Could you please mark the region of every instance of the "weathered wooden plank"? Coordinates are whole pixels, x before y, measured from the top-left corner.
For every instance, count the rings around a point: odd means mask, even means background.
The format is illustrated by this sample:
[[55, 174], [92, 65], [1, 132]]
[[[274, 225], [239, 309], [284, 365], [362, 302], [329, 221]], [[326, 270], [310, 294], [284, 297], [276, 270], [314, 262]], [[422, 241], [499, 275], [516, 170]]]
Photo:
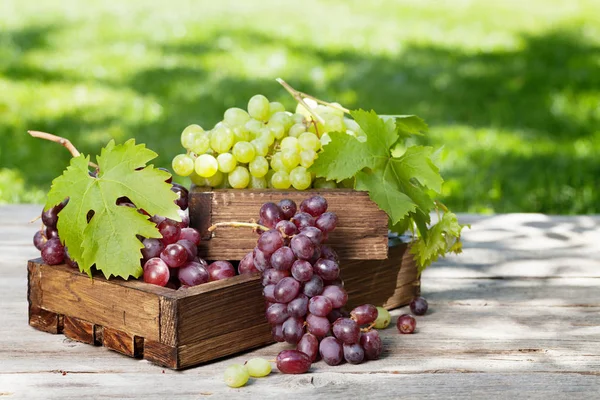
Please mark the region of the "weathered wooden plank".
[[131, 357], [142, 357], [144, 346], [143, 342], [145, 340], [141, 337], [129, 334], [129, 333], [110, 328], [111, 327], [103, 327], [103, 336], [102, 343], [105, 347]]
[[[338, 219], [337, 229], [329, 235], [328, 241], [336, 250], [342, 259], [387, 259], [387, 228], [388, 224], [387, 215], [372, 202], [366, 192], [355, 191], [346, 189], [327, 191], [311, 191], [310, 194], [321, 194], [327, 198], [330, 211], [336, 212]], [[200, 188], [195, 188], [191, 191], [190, 206], [191, 225], [201, 230], [203, 235], [207, 236], [204, 229], [214, 223], [228, 221], [243, 221], [258, 220], [258, 213], [262, 204], [266, 202], [277, 202], [285, 198], [290, 198], [298, 203], [309, 196], [307, 192], [271, 190], [216, 190], [210, 193], [212, 207], [205, 207], [209, 195]], [[256, 236], [249, 231], [238, 228], [220, 228], [213, 233], [211, 240], [201, 242], [199, 251], [206, 259], [222, 259], [239, 260], [256, 246]]]
[[180, 368], [179, 355], [178, 348], [173, 346], [166, 345], [156, 341], [146, 339], [144, 342], [144, 351], [143, 355], [144, 359], [165, 367], [176, 369]]
[[95, 344], [95, 333], [94, 324], [88, 321], [73, 317], [65, 315], [64, 320], [63, 334], [70, 339], [89, 344]]

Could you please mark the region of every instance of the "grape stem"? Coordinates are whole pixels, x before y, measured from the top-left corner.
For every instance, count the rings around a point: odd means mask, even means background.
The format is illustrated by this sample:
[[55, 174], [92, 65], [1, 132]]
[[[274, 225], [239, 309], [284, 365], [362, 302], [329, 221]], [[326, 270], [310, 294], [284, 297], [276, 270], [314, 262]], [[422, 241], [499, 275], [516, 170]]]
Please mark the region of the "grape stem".
[[[39, 138], [51, 141], [59, 144], [66, 148], [70, 152], [73, 157], [77, 157], [81, 154], [73, 144], [67, 139], [59, 136], [44, 132], [29, 130], [28, 132], [32, 137]], [[89, 165], [97, 169], [99, 168], [97, 164], [90, 162], [89, 161]]]
[[311, 107], [307, 105], [302, 96], [309, 97], [303, 93], [298, 91], [293, 88], [282, 79], [277, 77], [276, 81], [282, 85], [295, 99], [309, 111], [313, 118], [315, 120], [322, 124], [325, 122], [322, 118], [313, 111]]
[[209, 232], [213, 232], [215, 230], [219, 227], [245, 227], [254, 228], [252, 229], [267, 231], [271, 229], [263, 225], [261, 225], [257, 223], [239, 222], [235, 221], [229, 221], [227, 222], [222, 222], [216, 223], [210, 226], [208, 229]]
[[313, 96], [299, 91], [293, 88], [286, 82], [282, 78], [277, 78], [276, 81], [286, 88], [289, 93], [306, 107], [307, 107], [302, 98], [309, 98], [313, 100], [318, 103], [337, 109], [345, 113], [350, 114], [350, 110], [342, 106], [337, 104], [333, 104], [319, 99]]
[[29, 221], [29, 223], [34, 223], [41, 218], [41, 215], [39, 215]]

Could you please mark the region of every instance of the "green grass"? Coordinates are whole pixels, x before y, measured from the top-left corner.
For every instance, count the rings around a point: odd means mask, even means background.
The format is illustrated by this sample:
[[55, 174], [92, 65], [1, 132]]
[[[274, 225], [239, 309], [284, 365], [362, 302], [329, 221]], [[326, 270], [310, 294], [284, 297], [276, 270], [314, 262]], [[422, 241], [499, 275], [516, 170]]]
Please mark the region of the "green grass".
[[191, 122], [210, 128], [229, 106], [244, 106], [251, 95], [261, 93], [290, 107], [294, 101], [273, 79], [281, 76], [300, 90], [355, 108], [372, 108], [381, 114], [412, 113], [422, 116], [432, 129], [424, 141], [436, 147], [444, 146], [440, 162], [446, 181], [443, 200], [456, 211], [493, 212], [600, 213], [600, 22], [600, 2], [593, 0], [464, 1], [278, 1], [274, 0], [162, 2], [47, 1], [29, 2], [6, 0], [0, 4], [0, 202], [41, 202], [52, 180], [66, 167], [70, 154], [56, 145], [26, 136], [26, 129], [44, 130], [67, 137], [83, 152], [95, 154], [111, 137], [121, 142], [132, 136], [161, 154], [156, 164], [168, 167], [172, 157], [180, 151], [179, 132]]

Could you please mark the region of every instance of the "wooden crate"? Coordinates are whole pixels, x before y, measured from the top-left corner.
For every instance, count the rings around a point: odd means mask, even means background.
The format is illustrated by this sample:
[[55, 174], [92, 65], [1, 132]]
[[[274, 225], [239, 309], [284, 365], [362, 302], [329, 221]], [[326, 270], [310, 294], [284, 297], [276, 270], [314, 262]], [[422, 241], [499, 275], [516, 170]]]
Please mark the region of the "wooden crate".
[[239, 228], [227, 227], [220, 228], [211, 234], [206, 229], [214, 223], [229, 221], [247, 222], [253, 220], [258, 220], [260, 207], [266, 202], [277, 202], [286, 198], [296, 201], [299, 207], [301, 200], [317, 194], [324, 196], [328, 202], [328, 210], [336, 213], [338, 217], [337, 227], [330, 235], [327, 241], [336, 251], [342, 260], [382, 260], [388, 258], [388, 218], [386, 213], [378, 208], [370, 199], [367, 192], [346, 189], [312, 190], [307, 191], [257, 190], [252, 189], [242, 190], [228, 189], [216, 190], [196, 187], [191, 190], [189, 199], [190, 225], [200, 231], [203, 239], [199, 248], [199, 253], [203, 258], [215, 260], [219, 259], [240, 260], [256, 246], [256, 236], [247, 234]]
[[[271, 330], [264, 316], [261, 278], [258, 274], [236, 276], [225, 280], [213, 282], [182, 290], [174, 290], [145, 283], [141, 281], [107, 280], [98, 275], [93, 279], [66, 265], [45, 266], [39, 258], [28, 263], [29, 324], [36, 329], [52, 333], [61, 333], [74, 340], [106, 347], [132, 357], [140, 357], [171, 369], [181, 369], [271, 343]], [[404, 243], [393, 243], [389, 251], [390, 257], [385, 260], [354, 260], [341, 262], [341, 274], [349, 295], [348, 309], [363, 303], [383, 304], [390, 309], [405, 305], [421, 291], [415, 264]]]

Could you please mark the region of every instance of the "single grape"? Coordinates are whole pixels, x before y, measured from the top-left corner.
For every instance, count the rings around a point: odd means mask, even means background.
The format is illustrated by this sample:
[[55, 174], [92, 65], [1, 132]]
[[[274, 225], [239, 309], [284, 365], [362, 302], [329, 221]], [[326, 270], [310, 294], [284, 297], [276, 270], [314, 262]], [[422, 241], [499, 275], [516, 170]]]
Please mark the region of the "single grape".
[[143, 277], [144, 282], [154, 284], [160, 286], [166, 286], [169, 280], [170, 276], [169, 268], [165, 262], [160, 258], [156, 257], [148, 260], [144, 265], [143, 270], [144, 270]]
[[272, 175], [271, 179], [271, 183], [273, 187], [273, 188], [282, 190], [289, 189], [289, 188], [291, 184], [290, 180], [289, 175], [287, 172], [283, 171], [277, 171]]
[[171, 192], [172, 191], [178, 195], [178, 197], [175, 201], [175, 203], [179, 206], [180, 210], [185, 210], [188, 208], [188, 204], [189, 192], [185, 187], [176, 183], [173, 183], [171, 188]]
[[304, 320], [300, 318], [293, 317], [289, 317], [282, 325], [282, 330], [285, 341], [291, 344], [297, 344], [303, 335], [304, 333]]
[[335, 337], [344, 343], [349, 344], [357, 343], [360, 338], [360, 326], [353, 320], [349, 318], [340, 318], [333, 323], [332, 327], [333, 333]]
[[214, 128], [210, 136], [210, 146], [215, 152], [220, 153], [225, 153], [229, 151], [232, 147], [235, 140], [235, 136], [231, 130], [225, 125]]
[[304, 260], [296, 260], [292, 265], [291, 269], [291, 273], [294, 278], [300, 282], [307, 282], [312, 278], [313, 274], [313, 267], [308, 261]]
[[320, 338], [325, 337], [329, 332], [331, 328], [331, 324], [327, 318], [314, 315], [309, 313], [306, 317], [307, 331], [316, 336]]
[[41, 253], [42, 258], [46, 264], [51, 265], [55, 265], [63, 263], [65, 255], [65, 250], [63, 246], [58, 238], [51, 238], [44, 244], [42, 248]]
[[205, 283], [209, 281], [210, 277], [209, 273], [203, 265], [195, 261], [191, 261], [186, 263], [176, 270], [177, 276], [181, 284], [189, 286], [194, 286]]
[[271, 284], [275, 284], [279, 283], [282, 279], [291, 275], [289, 270], [277, 270], [273, 268], [268, 268], [263, 271], [262, 278], [262, 282], [263, 286]]
[[269, 145], [266, 141], [262, 140], [259, 138], [252, 140], [249, 142], [254, 146], [257, 157], [260, 156], [264, 157], [268, 155], [269, 149]]
[[306, 296], [311, 297], [322, 294], [323, 290], [323, 282], [321, 278], [317, 275], [313, 275], [310, 280], [305, 283], [303, 288], [303, 292]]
[[282, 124], [278, 122], [274, 122], [270, 121], [267, 125], [267, 127], [275, 139], [280, 140], [285, 136], [285, 126]]
[[428, 304], [425, 298], [421, 297], [415, 297], [417, 298], [412, 299], [410, 303], [410, 308], [412, 312], [416, 315], [422, 316], [423, 315], [427, 312], [428, 308]]
[[235, 270], [232, 264], [227, 261], [216, 261], [207, 266], [207, 270], [210, 276], [210, 281], [215, 281], [224, 279], [229, 278], [235, 276]]
[[250, 376], [248, 371], [245, 366], [238, 364], [234, 364], [227, 367], [224, 374], [224, 381], [229, 387], [236, 388], [244, 386], [248, 381]]
[[188, 228], [182, 228], [180, 233], [179, 240], [188, 240], [192, 242], [197, 246], [200, 244], [201, 238], [200, 234], [196, 229], [187, 227]]
[[264, 122], [251, 118], [244, 125], [245, 129], [255, 136], [257, 136], [260, 134], [261, 128], [262, 130], [265, 126]]
[[289, 177], [291, 184], [295, 189], [300, 190], [304, 190], [309, 188], [312, 182], [312, 178], [311, 175], [304, 166], [298, 166], [291, 170]]
[[281, 248], [284, 244], [284, 240], [280, 232], [274, 229], [268, 231], [261, 234], [257, 242], [257, 246], [261, 251], [267, 255], [273, 254], [277, 249]]
[[[194, 124], [186, 127], [183, 131], [181, 135], [181, 143], [184, 148], [190, 150], [193, 144], [196, 135], [205, 133], [204, 129], [198, 125]], [[205, 150], [199, 153], [203, 153]]]
[[[314, 182], [313, 183], [313, 187], [319, 189], [335, 189], [337, 188], [337, 184], [333, 181], [329, 181], [324, 178], [316, 178]], [[301, 156], [302, 158], [302, 154], [301, 152]]]
[[182, 176], [188, 176], [194, 171], [195, 161], [192, 157], [186, 154], [179, 154], [173, 158], [172, 162], [172, 166], [173, 170], [177, 175]]
[[248, 252], [240, 262], [238, 266], [238, 270], [239, 274], [251, 274], [259, 271], [254, 264], [253, 253], [254, 252]]
[[278, 355], [276, 359], [277, 369], [278, 367], [279, 371], [285, 374], [299, 374], [307, 372], [309, 370], [312, 363], [310, 357], [304, 353], [300, 351], [296, 350], [282, 350]]
[[308, 310], [308, 304], [309, 300], [307, 296], [303, 294], [299, 294], [298, 296], [287, 304], [287, 312], [290, 317], [295, 317], [299, 318], [303, 317], [307, 314]]
[[142, 241], [144, 248], [141, 250], [143, 258], [146, 260], [148, 260], [152, 258], [159, 257], [161, 252], [164, 250], [164, 245], [162, 241], [158, 239], [152, 238], [147, 238]]
[[328, 205], [326, 199], [321, 196], [314, 196], [307, 199], [303, 200], [300, 206], [300, 210], [309, 214], [314, 217], [317, 217], [327, 211]]
[[283, 139], [280, 144], [280, 149], [291, 149], [298, 153], [302, 150], [301, 149], [298, 139], [289, 136], [284, 138]]
[[290, 127], [289, 130], [288, 135], [292, 137], [296, 137], [296, 138], [300, 137], [302, 133], [306, 132], [306, 126], [302, 123], [296, 123]]
[[377, 307], [377, 313], [378, 311], [377, 317], [375, 321], [374, 328], [379, 329], [383, 329], [387, 327], [390, 323], [391, 319], [391, 315], [388, 310], [382, 307]]
[[275, 171], [285, 171], [285, 167], [283, 166], [282, 159], [281, 160], [282, 155], [281, 152], [277, 152], [271, 156], [270, 165], [271, 168]]
[[195, 173], [200, 176], [205, 178], [209, 178], [216, 174], [218, 170], [218, 164], [217, 159], [213, 156], [209, 154], [202, 154], [196, 158], [195, 163]]
[[307, 236], [302, 234], [298, 234], [290, 240], [290, 246], [295, 256], [299, 259], [307, 260], [311, 258], [315, 251], [315, 246], [311, 239]]
[[297, 210], [297, 206], [296, 204], [293, 200], [289, 199], [282, 199], [278, 204], [278, 206], [281, 212], [282, 217], [287, 220], [291, 219], [295, 214]]
[[342, 309], [335, 308], [327, 315], [328, 321], [329, 319], [330, 323], [334, 323], [337, 319], [346, 317], [349, 315], [344, 315], [346, 314], [340, 310]]
[[267, 301], [269, 301], [275, 303], [277, 302], [274, 296], [274, 292], [275, 286], [274, 284], [272, 284], [264, 286], [263, 291], [263, 295]]
[[274, 292], [274, 296], [276, 301], [282, 303], [287, 303], [294, 299], [299, 293], [300, 289], [300, 283], [291, 277], [285, 277], [276, 284]]
[[166, 219], [159, 223], [157, 227], [159, 231], [162, 236], [162, 240], [163, 244], [168, 245], [177, 242], [181, 233], [181, 229], [177, 222], [170, 219]]
[[250, 176], [250, 181], [248, 185], [248, 188], [255, 189], [266, 189], [268, 186], [267, 180], [263, 177], [258, 178], [254, 176]]
[[282, 220], [283, 217], [279, 208], [275, 203], [267, 202], [262, 205], [259, 212], [259, 216], [262, 221], [262, 224], [270, 228], [274, 228], [278, 222]]
[[253, 251], [253, 256], [254, 264], [257, 269], [262, 272], [269, 268], [271, 268], [270, 261], [270, 255], [267, 254], [263, 252], [257, 247], [255, 247]]
[[246, 362], [246, 368], [250, 376], [255, 377], [264, 377], [270, 374], [272, 369], [270, 362], [262, 358], [252, 358]]
[[182, 239], [184, 240], [179, 240], [177, 243], [183, 246], [186, 250], [188, 256], [187, 261], [192, 261], [196, 258], [198, 250], [196, 245], [192, 242], [188, 240]]
[[382, 342], [379, 335], [378, 331], [373, 329], [367, 332], [362, 333], [360, 340], [360, 344], [364, 351], [365, 359], [370, 360], [374, 360], [378, 359], [381, 353], [382, 349]]
[[267, 173], [269, 169], [269, 164], [265, 157], [259, 155], [249, 162], [249, 170], [252, 176], [259, 178], [264, 177]]
[[42, 233], [39, 229], [34, 235], [33, 240], [34, 245], [37, 249], [41, 251], [44, 245], [47, 241], [47, 239]]
[[313, 133], [309, 132], [305, 132], [299, 135], [298, 142], [302, 150], [309, 150], [316, 151], [320, 150], [321, 146], [321, 142], [317, 135]]
[[48, 240], [53, 239], [58, 239], [59, 237], [58, 230], [54, 227], [45, 227], [44, 230], [44, 235]]
[[281, 220], [283, 221], [279, 221], [275, 226], [275, 229], [282, 233], [284, 235], [290, 237], [298, 233], [298, 230], [294, 223], [290, 221], [286, 220]]
[[256, 152], [254, 146], [250, 143], [246, 141], [241, 141], [236, 143], [233, 147], [232, 153], [237, 160], [242, 163], [250, 163], [256, 157]]
[[281, 150], [281, 161], [284, 167], [288, 171], [290, 171], [299, 165], [300, 161], [299, 151], [295, 149], [286, 148]]
[[289, 316], [287, 310], [287, 304], [275, 303], [267, 308], [265, 315], [268, 322], [273, 325], [282, 324], [287, 320]]
[[365, 304], [357, 307], [353, 309], [350, 313], [351, 317], [359, 326], [373, 323], [377, 318], [378, 313], [377, 308], [373, 305], [369, 304]]
[[323, 234], [321, 230], [316, 227], [310, 226], [304, 228], [299, 232], [302, 234], [308, 236], [315, 245], [315, 246], [319, 246], [321, 243], [323, 239]]
[[246, 124], [250, 119], [250, 117], [246, 111], [242, 109], [233, 107], [226, 110], [224, 114], [224, 121], [227, 125], [232, 126], [237, 126]]
[[250, 174], [248, 171], [248, 169], [242, 166], [237, 166], [228, 176], [228, 181], [231, 186], [236, 189], [242, 189], [247, 187], [250, 181]]
[[275, 115], [282, 114], [288, 116], [285, 112], [285, 108], [282, 103], [276, 102], [270, 102], [269, 108], [270, 110], [270, 115], [271, 115], [270, 119], [272, 119], [277, 116]]
[[259, 135], [258, 134], [257, 139], [263, 142], [268, 146], [274, 145], [273, 144], [275, 140], [275, 136], [274, 135], [269, 128], [265, 126], [265, 127], [261, 128]]
[[283, 336], [283, 331], [282, 324], [277, 325], [273, 326], [272, 327], [271, 331], [273, 339], [278, 342], [284, 342], [285, 340], [285, 338]]
[[237, 161], [233, 154], [226, 152], [228, 153], [223, 153], [218, 155], [216, 159], [218, 164], [218, 170], [224, 173], [230, 173], [235, 169], [237, 165]]
[[210, 148], [210, 136], [205, 132], [198, 133], [191, 135], [189, 139], [188, 145], [183, 147], [198, 155], [206, 153]]
[[41, 217], [43, 224], [48, 227], [55, 228], [57, 224], [58, 220], [58, 212], [61, 210], [58, 210], [57, 206], [54, 206], [42, 212]]
[[249, 100], [247, 108], [248, 110], [248, 114], [253, 118], [260, 121], [268, 121], [270, 114], [270, 105], [268, 100], [265, 96], [257, 94], [259, 95], [255, 95]]
[[315, 220], [310, 214], [303, 212], [299, 212], [294, 215], [291, 220], [296, 225], [299, 230], [301, 230], [309, 226], [315, 226]]
[[402, 314], [404, 315], [399, 316], [396, 324], [397, 326], [398, 331], [403, 334], [409, 334], [413, 333], [416, 327], [416, 322], [415, 318], [411, 315], [407, 314]]
[[331, 301], [327, 297], [318, 295], [313, 297], [309, 301], [309, 312], [314, 315], [321, 317], [325, 317], [332, 311], [333, 307]]
[[343, 343], [343, 349], [344, 357], [347, 362], [351, 364], [358, 364], [362, 363], [365, 357], [364, 351], [362, 347], [359, 343], [349, 344]]
[[182, 266], [188, 259], [188, 252], [184, 246], [178, 243], [174, 243], [166, 246], [160, 254], [160, 258], [171, 268], [176, 268]]
[[310, 168], [314, 163], [317, 157], [317, 153], [313, 150], [303, 150], [299, 153], [300, 155], [300, 166], [304, 167], [306, 169]]
[[271, 256], [270, 261], [272, 267], [278, 270], [290, 270], [293, 264], [296, 259], [292, 250], [288, 246], [283, 246], [275, 251]]
[[330, 246], [326, 245], [321, 245], [321, 258], [323, 258], [339, 262], [339, 258], [337, 254]]
[[348, 298], [348, 294], [344, 289], [337, 286], [330, 285], [323, 288], [322, 294], [330, 299], [334, 308], [339, 308], [343, 307], [346, 303]]
[[341, 342], [337, 339], [333, 337], [326, 337], [321, 341], [319, 346], [319, 350], [321, 357], [325, 363], [331, 366], [337, 365], [341, 363], [343, 359], [343, 346]]
[[297, 345], [297, 350], [302, 352], [309, 356], [312, 363], [316, 360], [318, 354], [319, 344], [318, 338], [314, 335], [310, 333], [305, 333], [300, 340]]
[[331, 212], [325, 212], [317, 218], [315, 222], [315, 226], [322, 231], [326, 233], [332, 232], [335, 228], [337, 224], [338, 219], [336, 214]]

